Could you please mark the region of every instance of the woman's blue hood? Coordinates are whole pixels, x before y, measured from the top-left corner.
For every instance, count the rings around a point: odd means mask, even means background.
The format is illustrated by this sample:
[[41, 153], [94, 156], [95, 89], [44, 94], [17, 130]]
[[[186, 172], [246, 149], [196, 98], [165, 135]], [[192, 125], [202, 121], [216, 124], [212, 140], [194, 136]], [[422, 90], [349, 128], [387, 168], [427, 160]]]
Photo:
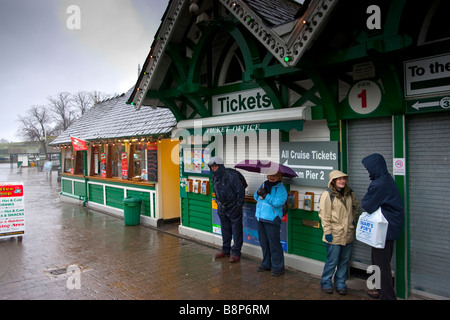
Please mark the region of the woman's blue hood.
[[383, 156], [377, 153], [375, 153], [365, 157], [362, 161], [362, 163], [369, 173], [369, 176], [370, 180], [373, 180], [388, 173], [386, 162]]

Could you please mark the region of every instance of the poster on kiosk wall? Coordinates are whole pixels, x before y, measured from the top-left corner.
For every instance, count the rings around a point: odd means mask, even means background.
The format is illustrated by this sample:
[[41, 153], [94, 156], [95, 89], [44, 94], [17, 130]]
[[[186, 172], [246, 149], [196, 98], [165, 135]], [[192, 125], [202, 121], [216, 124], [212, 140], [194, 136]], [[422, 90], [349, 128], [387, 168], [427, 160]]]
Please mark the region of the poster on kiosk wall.
[[126, 152], [122, 152], [121, 155], [121, 163], [122, 179], [124, 180], [128, 180], [128, 159], [127, 154]]
[[25, 230], [25, 220], [24, 197], [24, 188], [22, 182], [9, 182], [5, 183], [0, 183], [0, 238], [5, 238], [24, 235]]

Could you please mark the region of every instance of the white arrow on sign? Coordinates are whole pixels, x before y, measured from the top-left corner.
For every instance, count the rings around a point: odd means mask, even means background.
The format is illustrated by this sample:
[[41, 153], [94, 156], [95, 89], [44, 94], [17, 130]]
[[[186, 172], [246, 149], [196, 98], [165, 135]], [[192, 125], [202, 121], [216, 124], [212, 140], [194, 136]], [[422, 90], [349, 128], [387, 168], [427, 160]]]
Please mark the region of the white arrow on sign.
[[335, 169], [331, 166], [317, 166], [299, 165], [290, 165], [288, 164], [288, 160], [286, 160], [285, 163], [282, 164], [291, 168], [309, 169], [326, 170], [332, 170]]
[[439, 101], [427, 102], [423, 102], [417, 101], [416, 103], [411, 106], [413, 108], [417, 110], [420, 110], [420, 108], [424, 108], [431, 107], [439, 106], [440, 105]]

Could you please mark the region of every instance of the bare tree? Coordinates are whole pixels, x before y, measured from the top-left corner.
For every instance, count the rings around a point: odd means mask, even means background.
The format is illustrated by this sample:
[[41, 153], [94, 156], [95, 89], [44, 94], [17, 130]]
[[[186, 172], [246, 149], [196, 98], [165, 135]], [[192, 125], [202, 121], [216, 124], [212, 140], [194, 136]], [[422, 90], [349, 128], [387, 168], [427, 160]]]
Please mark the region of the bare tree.
[[59, 134], [67, 129], [73, 122], [77, 118], [76, 114], [73, 109], [72, 104], [72, 98], [70, 93], [65, 92], [61, 92], [54, 97], [48, 97], [49, 105], [51, 111], [56, 122], [56, 128]]
[[51, 118], [47, 109], [45, 106], [32, 106], [27, 112], [26, 116], [19, 116], [17, 121], [21, 124], [18, 130], [18, 134], [23, 137], [27, 141], [40, 141], [42, 149], [44, 150], [45, 154], [47, 154], [47, 149], [45, 136], [53, 134], [53, 129], [51, 129]]
[[80, 91], [75, 94], [74, 94], [72, 99], [75, 107], [76, 107], [81, 115], [82, 115], [93, 105], [95, 101], [94, 94], [89, 92], [84, 91]]
[[[72, 97], [68, 97], [68, 103], [71, 104], [72, 111], [75, 118], [76, 119], [79, 115], [83, 115], [87, 110], [97, 103], [103, 100], [108, 99], [111, 95], [96, 91], [86, 92], [88, 91], [80, 91], [70, 96]], [[61, 93], [58, 99], [52, 98], [53, 100], [51, 103], [54, 104], [57, 99], [61, 105]], [[66, 92], [62, 94], [67, 94]]]
[[[97, 91], [88, 92], [84, 91], [80, 91], [74, 95], [67, 92], [62, 92], [54, 96], [48, 97], [49, 104], [46, 106], [32, 106], [27, 112], [26, 116], [19, 116], [17, 121], [21, 124], [18, 130], [18, 134], [28, 141], [39, 141], [41, 137], [52, 135], [58, 135], [65, 131], [79, 116], [84, 114], [88, 109], [98, 102], [107, 99], [111, 96]], [[45, 140], [42, 143], [45, 152], [46, 150]]]

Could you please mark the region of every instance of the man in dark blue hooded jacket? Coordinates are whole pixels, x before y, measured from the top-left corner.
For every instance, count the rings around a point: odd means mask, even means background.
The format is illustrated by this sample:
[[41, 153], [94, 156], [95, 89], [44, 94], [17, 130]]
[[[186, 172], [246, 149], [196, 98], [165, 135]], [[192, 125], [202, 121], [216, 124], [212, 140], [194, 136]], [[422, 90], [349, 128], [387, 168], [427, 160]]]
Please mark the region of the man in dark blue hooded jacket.
[[374, 297], [378, 296], [382, 299], [396, 299], [395, 291], [392, 284], [392, 280], [390, 264], [394, 247], [394, 241], [399, 238], [402, 232], [404, 212], [403, 200], [393, 178], [388, 172], [385, 160], [382, 155], [375, 153], [363, 158], [362, 163], [369, 173], [369, 177], [371, 181], [366, 194], [361, 201], [361, 205], [364, 210], [370, 213], [374, 212], [380, 207], [383, 214], [389, 224], [388, 225], [385, 248], [383, 249], [372, 248], [372, 264], [380, 267], [381, 277], [380, 291], [369, 291], [369, 295]]
[[[223, 245], [222, 246], [222, 251], [215, 255], [215, 259], [226, 257], [231, 254], [230, 263], [240, 262], [241, 250], [243, 243], [243, 237], [242, 208], [244, 204], [245, 190], [236, 172], [226, 169], [221, 158], [217, 157], [212, 157], [208, 163], [213, 175], [212, 184], [218, 206], [218, 215], [220, 219]], [[231, 246], [231, 241], [234, 237], [233, 246]]]

